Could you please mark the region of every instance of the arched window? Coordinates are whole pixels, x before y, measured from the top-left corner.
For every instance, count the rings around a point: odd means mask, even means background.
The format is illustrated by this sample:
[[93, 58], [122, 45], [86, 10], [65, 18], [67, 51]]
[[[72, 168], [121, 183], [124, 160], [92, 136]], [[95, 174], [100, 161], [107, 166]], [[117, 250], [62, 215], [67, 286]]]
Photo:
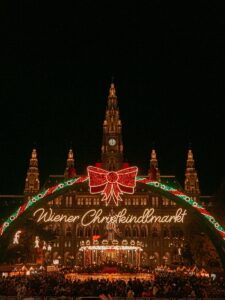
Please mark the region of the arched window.
[[99, 235], [99, 230], [98, 226], [95, 226], [93, 229], [93, 235]]
[[71, 226], [68, 226], [66, 229], [66, 235], [67, 237], [71, 237], [72, 235], [72, 230]]
[[135, 227], [133, 227], [133, 237], [138, 237], [138, 229], [135, 225]]
[[85, 234], [86, 237], [90, 237], [91, 235], [91, 228], [90, 227], [86, 227]]
[[158, 237], [158, 231], [156, 227], [153, 227], [152, 230], [152, 237], [154, 238]]
[[147, 231], [145, 226], [142, 226], [141, 229], [141, 237], [147, 237]]
[[127, 237], [131, 237], [131, 232], [130, 227], [127, 226], [125, 229], [125, 236]]
[[165, 238], [169, 238], [169, 231], [167, 227], [164, 227], [163, 230], [163, 237]]
[[60, 225], [56, 225], [54, 229], [56, 235], [59, 236], [60, 234]]
[[79, 226], [77, 232], [78, 237], [83, 237], [83, 227], [81, 226]]

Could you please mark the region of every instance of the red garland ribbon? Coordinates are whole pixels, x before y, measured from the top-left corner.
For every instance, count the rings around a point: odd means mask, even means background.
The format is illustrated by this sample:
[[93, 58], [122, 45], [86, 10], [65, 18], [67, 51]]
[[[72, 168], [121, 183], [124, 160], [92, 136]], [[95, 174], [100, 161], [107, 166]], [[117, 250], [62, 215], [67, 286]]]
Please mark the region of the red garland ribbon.
[[134, 189], [136, 185], [136, 181], [135, 179], [138, 171], [138, 167], [131, 167], [117, 171], [117, 172], [112, 171], [110, 172], [100, 168], [89, 166], [87, 169], [89, 180], [90, 193], [95, 194], [100, 193], [104, 195], [102, 201], [106, 201], [107, 206], [110, 201], [112, 197], [116, 205], [118, 205], [118, 201], [122, 201], [120, 195], [124, 193], [132, 194], [134, 193]]

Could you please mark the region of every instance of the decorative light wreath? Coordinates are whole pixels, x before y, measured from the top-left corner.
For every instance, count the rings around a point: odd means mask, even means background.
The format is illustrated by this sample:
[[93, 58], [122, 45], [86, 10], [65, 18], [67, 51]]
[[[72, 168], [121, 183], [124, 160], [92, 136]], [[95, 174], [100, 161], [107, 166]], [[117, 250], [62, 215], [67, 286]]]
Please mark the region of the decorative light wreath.
[[[135, 181], [141, 183], [151, 186], [159, 190], [159, 191], [163, 191], [171, 195], [176, 197], [183, 202], [187, 203], [191, 207], [195, 209], [199, 214], [203, 216], [206, 220], [216, 231], [221, 237], [225, 243], [225, 230], [216, 220], [205, 208], [188, 196], [182, 192], [173, 187], [144, 177], [136, 176]], [[89, 176], [82, 176], [80, 177], [71, 179], [67, 181], [60, 183], [55, 186], [51, 187], [40, 193], [35, 196], [26, 202], [15, 211], [0, 227], [0, 238], [6, 230], [6, 229], [10, 227], [12, 223], [26, 211], [38, 202], [51, 196], [52, 196], [58, 192], [62, 193], [66, 188], [71, 187], [77, 184], [89, 181]]]

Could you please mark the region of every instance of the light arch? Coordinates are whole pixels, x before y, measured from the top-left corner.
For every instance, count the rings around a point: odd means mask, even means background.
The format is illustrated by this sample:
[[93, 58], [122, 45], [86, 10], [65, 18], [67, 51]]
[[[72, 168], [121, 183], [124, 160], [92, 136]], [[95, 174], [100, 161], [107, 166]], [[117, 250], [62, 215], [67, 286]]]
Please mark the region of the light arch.
[[[145, 185], [149, 187], [150, 189], [163, 196], [165, 196], [171, 200], [195, 213], [196, 217], [205, 224], [207, 228], [207, 232], [219, 255], [224, 269], [225, 271], [225, 230], [209, 212], [202, 206], [190, 197], [181, 191], [171, 186], [150, 179], [145, 177], [137, 176], [136, 179], [136, 183], [140, 183]], [[73, 178], [49, 188], [38, 194], [27, 201], [21, 206], [11, 215], [6, 219], [0, 227], [0, 239], [7, 229], [17, 220], [26, 212], [33, 206], [43, 201], [50, 201], [53, 197], [58, 196], [74, 188], [79, 184], [89, 181], [89, 176], [80, 176], [82, 177]]]

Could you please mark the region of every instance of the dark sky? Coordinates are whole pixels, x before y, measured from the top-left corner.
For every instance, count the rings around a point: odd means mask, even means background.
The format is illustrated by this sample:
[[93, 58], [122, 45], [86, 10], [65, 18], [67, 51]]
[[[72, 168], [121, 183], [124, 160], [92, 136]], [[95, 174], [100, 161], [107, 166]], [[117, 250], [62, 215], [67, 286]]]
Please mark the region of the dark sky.
[[143, 173], [147, 172], [152, 145], [155, 145], [162, 174], [176, 174], [179, 181], [183, 184], [188, 145], [191, 142], [203, 194], [212, 194], [218, 189], [225, 174], [225, 143], [224, 139], [225, 121], [225, 51], [224, 1], [159, 1], [87, 1], [38, 1], [30, 0], [10, 1], [2, 0], [0, 6], [0, 34], [1, 38], [0, 79], [1, 128], [0, 133], [0, 193], [19, 193], [23, 191], [26, 172], [32, 148], [36, 145], [38, 153], [41, 180], [42, 184], [49, 174], [59, 174], [63, 173], [69, 147], [72, 143], [75, 154], [78, 174], [84, 172], [87, 165], [95, 163], [100, 157], [102, 126], [110, 82], [113, 75], [117, 91], [123, 130], [124, 148], [125, 156], [131, 164], [138, 165]]

